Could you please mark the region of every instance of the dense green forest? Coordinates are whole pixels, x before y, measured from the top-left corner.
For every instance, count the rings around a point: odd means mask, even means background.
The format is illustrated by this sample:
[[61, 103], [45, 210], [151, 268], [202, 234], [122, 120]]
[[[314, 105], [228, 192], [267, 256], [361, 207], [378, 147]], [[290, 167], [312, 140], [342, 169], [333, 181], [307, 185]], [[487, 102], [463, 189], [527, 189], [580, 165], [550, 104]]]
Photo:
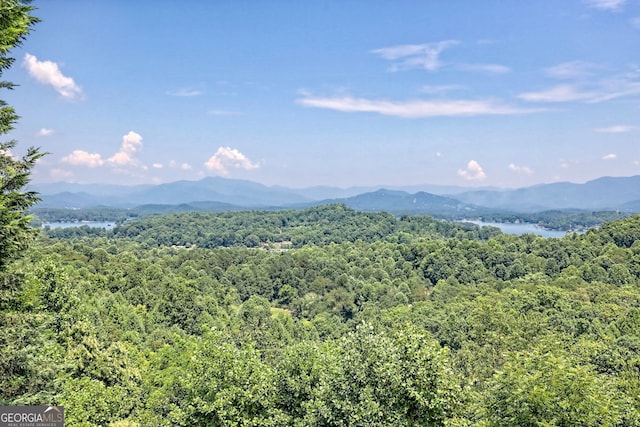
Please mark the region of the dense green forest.
[[505, 425], [615, 425], [640, 426], [640, 215], [605, 224], [599, 229], [552, 240], [533, 235], [518, 236], [421, 217], [395, 218], [389, 215], [356, 212], [338, 204], [300, 211], [175, 214], [131, 221], [116, 228], [113, 236], [41, 236], [3, 274], [1, 306], [3, 317], [0, 351], [0, 400], [10, 403], [56, 403], [66, 406], [67, 425], [74, 426], [234, 426]]
[[[454, 221], [479, 220], [486, 222], [507, 223], [526, 223], [535, 224], [544, 229], [564, 231], [575, 231], [582, 232], [590, 228], [597, 227], [603, 223], [625, 218], [633, 214], [628, 212], [610, 211], [602, 211], [588, 212], [575, 210], [556, 210], [533, 213], [520, 213], [499, 211], [493, 212], [484, 212], [476, 217], [471, 218], [467, 215], [459, 213], [451, 214], [430, 215], [435, 218]], [[172, 213], [211, 212], [229, 212], [235, 210], [247, 210], [239, 208], [232, 209], [200, 203], [204, 206], [196, 209], [195, 204], [169, 205], [148, 205], [130, 209], [104, 207], [76, 209], [45, 208], [35, 207], [31, 212], [33, 216], [32, 223], [33, 227], [41, 227], [52, 222], [79, 222], [86, 221], [109, 222], [121, 224], [128, 220]], [[418, 215], [418, 213], [410, 213], [407, 215]], [[275, 208], [271, 211], [284, 210]], [[89, 231], [95, 234], [96, 230]]]
[[397, 218], [385, 212], [375, 213], [358, 212], [343, 205], [326, 205], [304, 210], [225, 212], [221, 213], [201, 212], [181, 213], [144, 218], [127, 221], [110, 230], [87, 226], [50, 229], [44, 230], [48, 236], [57, 238], [104, 237], [119, 239], [132, 239], [149, 247], [166, 246], [177, 246], [209, 248], [220, 247], [254, 247], [279, 245], [284, 244], [288, 247], [301, 247], [308, 244], [323, 244], [362, 240], [366, 242], [372, 242], [394, 235], [402, 237], [402, 232], [423, 236], [435, 234], [449, 237], [488, 238], [501, 232], [495, 227], [481, 227], [471, 224], [460, 224], [456, 226], [425, 216], [405, 216]]
[[586, 212], [578, 210], [552, 210], [533, 213], [505, 213], [483, 214], [481, 218], [486, 222], [513, 223], [531, 223], [536, 224], [543, 228], [551, 230], [570, 231], [581, 231], [601, 225], [603, 223], [625, 218], [633, 214], [628, 212], [612, 211], [608, 211]]

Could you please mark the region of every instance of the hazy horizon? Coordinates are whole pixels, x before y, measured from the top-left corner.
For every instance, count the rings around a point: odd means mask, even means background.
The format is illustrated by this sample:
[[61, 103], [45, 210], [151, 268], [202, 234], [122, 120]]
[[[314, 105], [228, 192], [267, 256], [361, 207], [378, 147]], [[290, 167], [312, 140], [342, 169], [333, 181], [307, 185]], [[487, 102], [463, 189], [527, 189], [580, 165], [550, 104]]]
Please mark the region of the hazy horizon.
[[154, 184], [216, 176], [292, 188], [327, 187], [403, 187], [427, 185], [473, 187], [520, 188], [556, 182], [582, 183], [600, 178], [640, 175], [640, 58], [632, 52], [640, 52], [640, 2], [629, 0], [570, 0], [562, 2], [401, 2], [365, 1], [343, 2], [159, 2], [35, 0], [35, 15], [42, 19], [20, 48], [13, 51], [16, 61], [5, 78], [20, 85], [4, 96], [22, 118], [10, 136], [18, 141], [18, 152], [33, 144], [51, 153], [38, 163], [32, 175], [34, 184], [62, 182], [125, 184]]
[[169, 180], [164, 182], [150, 183], [124, 183], [102, 182], [101, 181], [91, 182], [58, 181], [52, 182], [33, 182], [28, 185], [32, 187], [68, 185], [91, 186], [153, 186], [165, 184], [169, 184], [182, 181], [195, 182], [208, 178], [221, 178], [231, 180], [245, 181], [269, 187], [280, 187], [293, 190], [301, 190], [317, 188], [333, 188], [341, 190], [360, 189], [399, 189], [436, 187], [440, 187], [444, 188], [448, 187], [473, 190], [473, 191], [486, 189], [501, 190], [514, 190], [543, 185], [564, 183], [569, 184], [583, 184], [600, 179], [607, 178], [632, 178], [640, 175], [632, 175], [628, 176], [602, 176], [580, 182], [564, 181], [558, 181], [538, 183], [520, 187], [504, 187], [488, 185], [476, 186], [460, 184], [434, 184], [430, 183], [399, 185], [382, 183], [365, 185], [356, 185], [346, 186], [321, 184], [305, 186], [299, 186], [283, 184], [267, 184], [249, 179], [212, 176], [190, 179], [183, 179]]

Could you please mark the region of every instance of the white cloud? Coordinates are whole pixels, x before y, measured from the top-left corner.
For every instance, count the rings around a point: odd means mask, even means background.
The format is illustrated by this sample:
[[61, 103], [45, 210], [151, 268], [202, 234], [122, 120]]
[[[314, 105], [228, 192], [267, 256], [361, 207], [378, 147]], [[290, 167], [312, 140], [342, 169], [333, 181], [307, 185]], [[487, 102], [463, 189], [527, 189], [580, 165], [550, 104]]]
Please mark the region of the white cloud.
[[512, 70], [508, 67], [503, 65], [495, 64], [458, 64], [455, 68], [465, 71], [477, 72], [491, 74], [505, 74], [510, 72]]
[[153, 163], [152, 166], [153, 168], [158, 169], [163, 169], [164, 167], [164, 165], [160, 163]]
[[169, 167], [171, 168], [185, 170], [191, 170], [192, 168], [192, 166], [188, 163], [180, 163], [174, 160], [171, 160], [169, 163]]
[[51, 61], [40, 61], [33, 55], [27, 53], [24, 58], [23, 65], [32, 77], [42, 84], [50, 85], [63, 97], [70, 100], [75, 100], [80, 99], [84, 96], [81, 87], [76, 84], [72, 78], [63, 75], [56, 63]]
[[640, 95], [640, 87], [639, 72], [633, 72], [625, 75], [619, 76], [604, 80], [598, 83], [598, 87], [594, 96], [588, 100], [588, 102], [597, 103], [619, 98], [624, 97]]
[[[397, 71], [415, 69], [422, 69], [430, 71], [436, 71], [445, 65], [440, 59], [441, 53], [446, 49], [461, 43], [456, 40], [446, 40], [435, 43], [417, 44], [400, 45], [373, 50], [372, 53], [379, 55], [383, 59], [393, 61], [389, 71]], [[504, 74], [512, 71], [509, 67], [497, 64], [481, 64], [449, 63], [448, 65], [458, 70], [494, 74]]]
[[566, 102], [592, 99], [597, 95], [593, 93], [583, 92], [577, 87], [572, 85], [560, 85], [538, 92], [533, 92], [523, 93], [517, 96], [523, 100], [533, 102]]
[[249, 170], [255, 169], [259, 167], [259, 164], [253, 162], [238, 150], [230, 147], [219, 147], [215, 154], [204, 163], [205, 167], [210, 170], [223, 175], [227, 175], [230, 168]]
[[598, 132], [611, 133], [625, 133], [630, 131], [634, 129], [634, 127], [632, 126], [620, 125], [616, 125], [612, 126], [603, 128], [599, 128], [593, 129]]
[[198, 96], [204, 94], [204, 92], [199, 90], [188, 88], [183, 88], [166, 92], [167, 95], [181, 97], [191, 97]]
[[123, 166], [129, 164], [133, 164], [134, 160], [130, 154], [122, 151], [121, 151], [119, 152], [118, 152], [108, 159], [109, 162], [118, 165]]
[[551, 77], [561, 79], [570, 79], [587, 76], [592, 74], [592, 70], [599, 68], [599, 66], [588, 62], [580, 61], [570, 61], [553, 66], [545, 69], [546, 74]]
[[142, 136], [133, 131], [129, 131], [126, 135], [123, 136], [122, 150], [129, 152], [134, 152], [138, 150], [142, 145]]
[[622, 8], [626, 1], [627, 0], [585, 0], [585, 3], [588, 7], [598, 9], [612, 11], [616, 11]]
[[617, 155], [613, 153], [611, 153], [602, 157], [603, 160], [613, 160], [617, 158]]
[[522, 173], [527, 175], [531, 175], [533, 174], [533, 170], [527, 166], [522, 166], [516, 165], [512, 163], [508, 165], [508, 169], [514, 172], [518, 173]]
[[408, 118], [418, 118], [442, 116], [466, 116], [489, 115], [507, 115], [533, 113], [540, 110], [524, 109], [503, 104], [490, 100], [476, 100], [452, 99], [396, 101], [378, 100], [373, 100], [362, 98], [354, 98], [349, 96], [327, 97], [314, 97], [306, 94], [305, 97], [297, 100], [298, 104], [308, 107], [330, 109], [345, 112], [371, 112], [389, 116]]
[[467, 165], [465, 169], [459, 169], [457, 174], [468, 180], [483, 180], [487, 177], [481, 166], [476, 160], [470, 160]]
[[[561, 84], [540, 91], [523, 93], [517, 96], [522, 100], [535, 102], [563, 102], [580, 101], [588, 103], [598, 103], [620, 98], [640, 95], [640, 68], [635, 68], [628, 72], [589, 82], [582, 82], [578, 84]], [[565, 78], [576, 77], [581, 73], [585, 75], [589, 67], [585, 65], [566, 65], [572, 63], [566, 63], [546, 70], [548, 75]], [[598, 66], [590, 65], [591, 69]]]
[[[111, 157], [105, 160], [103, 159], [101, 154], [97, 153], [92, 153], [82, 150], [75, 150], [70, 154], [62, 158], [61, 162], [76, 166], [85, 166], [93, 168], [109, 165], [123, 172], [122, 166], [138, 166], [144, 170], [149, 169], [145, 165], [141, 165], [135, 154], [142, 148], [142, 137], [135, 132], [131, 131], [123, 136], [120, 150]], [[160, 164], [154, 164], [153, 167], [158, 168]]]
[[132, 130], [125, 135], [123, 137], [122, 148], [121, 146], [122, 151], [133, 153], [137, 151], [142, 145], [142, 136]]
[[41, 128], [36, 135], [37, 136], [41, 137], [53, 135], [54, 131], [55, 130], [46, 128]]
[[139, 163], [134, 154], [142, 148], [142, 136], [132, 131], [123, 136], [120, 151], [115, 154], [106, 161], [119, 166], [134, 165]]
[[400, 60], [392, 65], [391, 71], [395, 71], [419, 68], [431, 71], [435, 71], [442, 65], [439, 59], [440, 54], [447, 48], [460, 43], [455, 40], [440, 41], [442, 42], [422, 44], [401, 45], [377, 49], [372, 51], [374, 53], [385, 59], [393, 61]]
[[581, 162], [579, 160], [571, 159], [561, 159], [559, 164], [561, 168], [566, 169], [579, 166]]
[[98, 167], [103, 165], [104, 161], [99, 153], [91, 153], [81, 150], [75, 150], [70, 154], [62, 158], [61, 161], [75, 166], [86, 166], [92, 168]]

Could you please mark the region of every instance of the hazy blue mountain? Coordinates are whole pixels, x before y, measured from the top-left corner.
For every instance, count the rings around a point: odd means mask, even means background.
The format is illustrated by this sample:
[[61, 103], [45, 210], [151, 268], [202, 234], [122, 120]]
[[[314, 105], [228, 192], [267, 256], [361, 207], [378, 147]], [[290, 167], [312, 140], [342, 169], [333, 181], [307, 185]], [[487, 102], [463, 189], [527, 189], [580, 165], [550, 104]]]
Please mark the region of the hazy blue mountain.
[[[469, 187], [423, 184], [425, 185], [392, 186], [382, 185], [341, 188], [326, 186], [320, 186], [289, 190], [309, 199], [316, 200], [336, 199], [352, 197], [361, 194], [373, 192], [382, 188], [390, 190], [400, 191], [412, 194], [422, 192], [430, 193], [436, 195], [453, 196], [470, 191]], [[496, 191], [500, 189], [492, 187], [482, 187], [477, 190], [487, 190]]]
[[[403, 191], [412, 194], [422, 192], [424, 192], [447, 197], [454, 197], [459, 194], [471, 191], [469, 187], [446, 185], [432, 185], [426, 184], [424, 185], [396, 186], [389, 186], [383, 187], [393, 190]], [[495, 187], [478, 187], [473, 189], [476, 191], [499, 191], [502, 189]]]
[[640, 199], [640, 176], [631, 177], [604, 177], [581, 184], [563, 182], [548, 184], [543, 184], [515, 190], [487, 191], [471, 191], [455, 195], [458, 200], [468, 203], [495, 208], [526, 212], [532, 212], [553, 209], [565, 209], [572, 208], [592, 210], [621, 210], [627, 203]]
[[436, 195], [424, 192], [420, 192], [413, 194], [396, 190], [381, 189], [376, 191], [361, 194], [351, 197], [339, 199], [330, 199], [317, 202], [314, 204], [337, 203], [342, 203], [354, 209], [364, 211], [385, 211], [396, 214], [409, 213], [418, 213], [434, 215], [470, 215], [477, 214], [482, 208], [461, 202], [455, 199]]
[[30, 184], [28, 189], [44, 194], [49, 195], [61, 193], [86, 193], [95, 196], [102, 196], [125, 195], [135, 193], [154, 186], [153, 184], [135, 185], [130, 186], [126, 185], [106, 184], [84, 184], [61, 182], [56, 183], [40, 184]]
[[73, 192], [66, 191], [54, 194], [46, 195], [43, 193], [40, 194], [41, 200], [37, 205], [38, 208], [62, 208], [71, 209], [95, 207], [103, 205], [103, 197], [90, 194], [86, 192]]
[[129, 195], [129, 199], [134, 198], [138, 204], [152, 203], [169, 204], [189, 203], [196, 201], [214, 201], [249, 207], [261, 207], [308, 201], [309, 199], [294, 193], [290, 190], [277, 187], [271, 187], [245, 180], [234, 180], [217, 177], [209, 177], [198, 181], [179, 181], [158, 185]]
[[622, 205], [620, 208], [621, 211], [630, 212], [640, 212], [640, 200], [636, 200], [634, 201], [628, 202]]
[[356, 187], [342, 188], [326, 186], [316, 186], [312, 187], [297, 189], [288, 189], [292, 192], [309, 200], [315, 200], [313, 201], [332, 199], [345, 198], [368, 192], [375, 191], [381, 187]]
[[[92, 184], [88, 185], [62, 183], [31, 186], [35, 191], [39, 191], [43, 200], [38, 207], [67, 208], [90, 208], [100, 206], [131, 208], [143, 205], [188, 205], [198, 209], [209, 210], [252, 208], [302, 207], [325, 202], [340, 202], [361, 210], [386, 210], [391, 212], [426, 213], [434, 215], [467, 212], [493, 211], [534, 212], [555, 209], [606, 210], [622, 210], [626, 212], [639, 212], [640, 176], [619, 178], [603, 177], [583, 184], [563, 183], [544, 184], [513, 190], [504, 190], [487, 188], [461, 191], [462, 187], [448, 186], [411, 186], [380, 190], [376, 188], [360, 187], [347, 188], [317, 187], [294, 189], [277, 186], [267, 186], [250, 181], [211, 177], [196, 181], [179, 181], [156, 185], [125, 186]], [[209, 207], [198, 207], [198, 203], [213, 203], [223, 204]], [[448, 190], [449, 194], [437, 194], [434, 192]]]
[[177, 204], [148, 204], [137, 206], [133, 209], [138, 212], [156, 214], [200, 211], [213, 212], [222, 212], [247, 209], [246, 208], [226, 203], [213, 201], [209, 202], [197, 202]]
[[[169, 204], [176, 205], [195, 202], [218, 202], [247, 207], [265, 207], [304, 202], [311, 200], [288, 189], [280, 187], [270, 187], [249, 181], [228, 179], [217, 177], [210, 177], [197, 181], [179, 181], [156, 185], [133, 186], [69, 184], [65, 183], [33, 186], [33, 190], [40, 191], [42, 200], [40, 207], [81, 208], [87, 208], [102, 205], [129, 208], [149, 204]], [[63, 191], [56, 193], [56, 188]], [[78, 192], [68, 191], [74, 189]]]

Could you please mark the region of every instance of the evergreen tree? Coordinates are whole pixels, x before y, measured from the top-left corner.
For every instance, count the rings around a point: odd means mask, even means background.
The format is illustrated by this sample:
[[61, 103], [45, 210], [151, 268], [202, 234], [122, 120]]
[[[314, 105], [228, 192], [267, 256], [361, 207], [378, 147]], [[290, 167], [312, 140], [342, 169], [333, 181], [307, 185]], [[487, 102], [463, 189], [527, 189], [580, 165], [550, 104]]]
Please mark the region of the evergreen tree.
[[[30, 218], [26, 213], [28, 209], [38, 201], [36, 193], [29, 191], [25, 191], [24, 187], [28, 184], [31, 170], [35, 164], [45, 153], [41, 152], [36, 148], [30, 147], [22, 158], [15, 158], [11, 150], [16, 146], [16, 141], [12, 140], [7, 142], [0, 142], [0, 269], [4, 269], [7, 263], [18, 255], [25, 247], [33, 233], [29, 225]], [[19, 0], [1, 0], [0, 5], [0, 75], [13, 64], [15, 59], [9, 56], [10, 50], [20, 45], [38, 19], [30, 14], [34, 8], [25, 1]], [[14, 109], [4, 101], [0, 99], [0, 134], [6, 134], [10, 132], [19, 118]], [[0, 81], [0, 88], [13, 89], [15, 84], [5, 81]]]

